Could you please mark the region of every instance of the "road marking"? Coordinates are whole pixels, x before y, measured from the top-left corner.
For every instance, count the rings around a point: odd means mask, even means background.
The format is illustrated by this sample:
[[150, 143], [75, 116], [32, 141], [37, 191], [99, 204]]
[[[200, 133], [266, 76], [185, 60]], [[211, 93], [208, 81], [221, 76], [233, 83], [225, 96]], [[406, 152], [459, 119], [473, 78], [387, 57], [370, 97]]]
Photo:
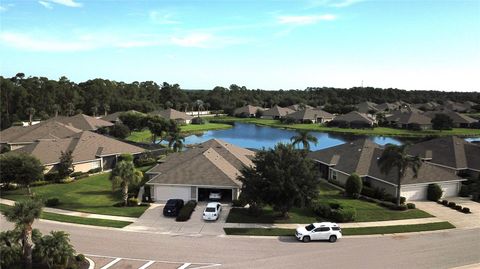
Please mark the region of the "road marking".
[[139, 268], [137, 269], [144, 269], [148, 267], [156, 261], [150, 261], [148, 262]]
[[181, 266], [177, 268], [179, 269], [184, 269], [191, 265], [191, 263], [185, 263]]
[[117, 258], [115, 259], [106, 265], [99, 269], [106, 269], [112, 266], [116, 263], [120, 261], [121, 259], [122, 258]]
[[[112, 265], [119, 261], [114, 261], [117, 260], [127, 260], [138, 261], [151, 262], [155, 263], [156, 262], [160, 263], [177, 264], [181, 264], [185, 265], [187, 263], [185, 262], [173, 261], [153, 260], [142, 259], [125, 257], [121, 258], [110, 256], [102, 255], [88, 254], [86, 253], [83, 255], [87, 256], [105, 258], [107, 258], [116, 259], [100, 269], [108, 268]], [[194, 263], [189, 263], [189, 265], [200, 266], [198, 267], [193, 267], [190, 269], [194, 269], [207, 268], [222, 266], [218, 263], [212, 263], [192, 262]], [[146, 266], [146, 263], [145, 265], [142, 266]]]

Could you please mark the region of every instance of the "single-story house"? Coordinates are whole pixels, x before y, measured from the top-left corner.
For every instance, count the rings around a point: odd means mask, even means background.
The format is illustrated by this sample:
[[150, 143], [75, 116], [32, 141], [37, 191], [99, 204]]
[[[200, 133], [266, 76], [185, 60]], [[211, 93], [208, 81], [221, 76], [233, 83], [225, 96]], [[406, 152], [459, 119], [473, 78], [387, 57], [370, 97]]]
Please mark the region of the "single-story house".
[[88, 131], [83, 131], [68, 138], [58, 139], [40, 140], [13, 151], [11, 152], [23, 152], [34, 156], [39, 159], [41, 163], [45, 166], [45, 173], [54, 170], [59, 161], [62, 152], [72, 151], [73, 164], [75, 172], [86, 172], [92, 169], [101, 168], [104, 170], [110, 170], [115, 166], [118, 156], [125, 153], [129, 153], [133, 155], [139, 155], [147, 150], [103, 135]]
[[379, 110], [377, 107], [377, 104], [372, 102], [367, 101], [357, 104], [356, 107], [358, 112], [366, 114], [373, 114]]
[[288, 108], [284, 108], [277, 105], [275, 105], [275, 106], [263, 112], [262, 118], [274, 119], [278, 119], [285, 118], [287, 115], [296, 112], [293, 110]]
[[[308, 157], [315, 161], [318, 165], [321, 177], [339, 185], [344, 186], [348, 177], [353, 173], [358, 174], [362, 179], [365, 185], [374, 188], [382, 189], [387, 193], [393, 196], [396, 194], [397, 181], [395, 168], [387, 175], [381, 173], [377, 161], [381, 156], [384, 148], [368, 139], [360, 139], [355, 141], [309, 153]], [[415, 178], [411, 169], [407, 170], [406, 175], [402, 180], [401, 193], [408, 200], [422, 200], [426, 199], [428, 185], [434, 183], [438, 184], [444, 190], [443, 197], [457, 196], [460, 189], [461, 183], [464, 180], [448, 169], [434, 165], [428, 162], [423, 162], [418, 172], [418, 176]]]
[[95, 131], [103, 127], [108, 127], [113, 126], [113, 123], [100, 119], [83, 114], [78, 114], [73, 116], [67, 117], [59, 116], [51, 119], [60, 122], [67, 125], [72, 126], [78, 129], [85, 131]]
[[43, 121], [39, 124], [28, 126], [14, 126], [6, 129], [0, 132], [0, 144], [9, 146], [11, 150], [17, 149], [33, 143], [40, 140], [46, 140], [66, 138], [71, 136], [82, 132], [83, 131], [72, 126], [50, 119], [51, 120]]
[[468, 128], [473, 127], [471, 126], [479, 121], [464, 114], [463, 114], [449, 110], [445, 110], [447, 111], [429, 111], [424, 114], [432, 119], [434, 118], [436, 114], [444, 114], [451, 118], [453, 122], [453, 126], [457, 128]]
[[264, 109], [257, 106], [248, 105], [234, 109], [234, 116], [249, 117], [256, 117], [258, 111], [264, 111]]
[[154, 111], [147, 114], [153, 115], [157, 115], [165, 119], [171, 120], [175, 120], [177, 123], [184, 124], [190, 124], [190, 123], [193, 118], [193, 117], [183, 112], [175, 110], [176, 109], [168, 108], [170, 109], [160, 110]]
[[233, 145], [217, 139], [211, 139], [195, 147], [182, 152], [173, 153], [168, 155], [164, 161], [145, 173], [151, 178], [146, 184], [150, 189], [150, 194], [153, 201], [165, 201], [173, 198], [177, 199], [203, 201], [208, 199], [208, 196], [211, 191], [220, 191], [222, 194], [222, 199], [229, 201], [237, 199], [241, 188], [241, 182], [236, 178], [241, 174], [240, 171], [244, 166], [249, 166], [253, 165], [251, 160], [254, 156], [254, 152]]
[[377, 111], [392, 111], [401, 108], [401, 105], [397, 103], [389, 103], [385, 102], [385, 103], [380, 104], [375, 107], [379, 110]]
[[130, 110], [128, 111], [120, 111], [109, 114], [103, 117], [101, 117], [102, 120], [110, 122], [115, 124], [116, 123], [122, 123], [120, 119], [120, 116], [125, 113], [138, 113], [143, 115], [143, 113], [135, 110]]
[[366, 127], [370, 128], [374, 126], [375, 121], [366, 114], [355, 111], [353, 111], [346, 114], [338, 115], [329, 123], [333, 126], [345, 127], [358, 128], [362, 128]]
[[414, 112], [410, 112], [404, 113], [400, 111], [396, 111], [390, 116], [386, 117], [386, 121], [387, 121], [392, 125], [396, 126], [397, 128], [410, 129], [419, 129], [423, 130], [432, 129], [431, 118], [419, 113]]
[[297, 111], [287, 115], [286, 117], [288, 118], [292, 118], [299, 122], [303, 122], [310, 121], [314, 123], [323, 123], [328, 122], [334, 119], [335, 116], [325, 111], [318, 109], [311, 109], [307, 108], [307, 109]]
[[313, 109], [315, 108], [309, 105], [303, 104], [293, 104], [295, 105], [291, 105], [286, 108], [288, 108], [292, 110], [297, 111], [308, 109]]

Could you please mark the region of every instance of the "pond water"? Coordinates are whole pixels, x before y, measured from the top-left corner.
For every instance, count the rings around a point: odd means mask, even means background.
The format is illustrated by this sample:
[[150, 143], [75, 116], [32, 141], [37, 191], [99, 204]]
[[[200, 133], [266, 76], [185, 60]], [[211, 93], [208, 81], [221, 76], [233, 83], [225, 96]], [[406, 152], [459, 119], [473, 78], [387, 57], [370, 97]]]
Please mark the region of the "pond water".
[[[207, 131], [200, 135], [192, 135], [185, 138], [185, 144], [193, 144], [200, 143], [215, 138], [223, 140], [227, 142], [241, 147], [254, 149], [273, 148], [278, 142], [290, 143], [290, 138], [296, 134], [296, 130], [279, 129], [266, 126], [259, 126], [254, 124], [240, 123], [236, 123], [232, 129]], [[311, 150], [318, 150], [342, 144], [348, 141], [352, 141], [367, 136], [351, 135], [317, 132], [309, 132], [318, 139], [317, 145], [311, 144]], [[367, 137], [378, 144], [383, 145], [390, 143], [399, 145], [403, 143], [399, 140], [391, 137], [371, 136]]]

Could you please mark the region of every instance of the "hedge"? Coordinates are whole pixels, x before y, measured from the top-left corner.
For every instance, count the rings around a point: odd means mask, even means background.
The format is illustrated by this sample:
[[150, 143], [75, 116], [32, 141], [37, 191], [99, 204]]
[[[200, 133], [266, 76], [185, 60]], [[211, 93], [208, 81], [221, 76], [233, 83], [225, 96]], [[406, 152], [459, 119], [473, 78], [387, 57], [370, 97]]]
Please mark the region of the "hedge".
[[187, 221], [189, 218], [190, 220], [191, 215], [195, 209], [197, 202], [193, 200], [190, 200], [183, 206], [178, 215], [176, 218], [176, 221], [180, 222]]

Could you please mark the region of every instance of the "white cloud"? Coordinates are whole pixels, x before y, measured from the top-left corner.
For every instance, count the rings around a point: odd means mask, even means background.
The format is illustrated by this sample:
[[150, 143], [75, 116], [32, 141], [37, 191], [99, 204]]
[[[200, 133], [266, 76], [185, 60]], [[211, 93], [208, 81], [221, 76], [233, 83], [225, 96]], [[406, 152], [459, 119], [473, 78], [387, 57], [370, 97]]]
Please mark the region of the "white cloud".
[[42, 1], [38, 1], [38, 3], [45, 7], [50, 9], [53, 8], [53, 4], [63, 5], [64, 6], [78, 8], [76, 7], [81, 7], [84, 5], [81, 3], [75, 2], [75, 0], [40, 0]]
[[325, 14], [323, 15], [310, 15], [288, 16], [278, 16], [277, 18], [277, 22], [281, 24], [292, 25], [306, 25], [318, 23], [320, 21], [331, 21], [336, 19], [336, 16], [331, 14]]
[[158, 11], [150, 11], [149, 14], [150, 19], [155, 23], [158, 24], [177, 24], [180, 22], [178, 21], [173, 19], [173, 14], [169, 13], [165, 13]]
[[213, 35], [206, 33], [193, 33], [195, 34], [190, 34], [186, 36], [182, 37], [172, 37], [171, 40], [172, 43], [183, 47], [204, 47], [202, 48], [208, 47], [207, 42], [211, 41], [213, 36]]
[[43, 1], [39, 1], [37, 2], [46, 8], [50, 9], [54, 8], [53, 7], [51, 3]]

